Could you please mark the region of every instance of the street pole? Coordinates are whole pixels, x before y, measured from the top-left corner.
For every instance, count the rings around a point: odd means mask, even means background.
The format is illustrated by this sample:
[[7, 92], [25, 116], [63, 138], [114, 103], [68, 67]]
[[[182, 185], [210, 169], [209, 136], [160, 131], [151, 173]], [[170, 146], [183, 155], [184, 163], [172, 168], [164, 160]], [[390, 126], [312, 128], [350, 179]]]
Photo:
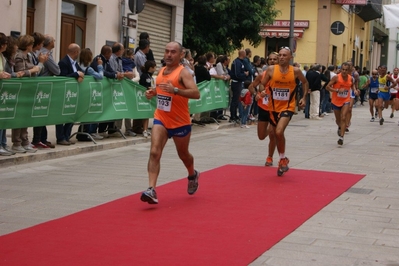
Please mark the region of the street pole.
[[126, 44], [123, 42], [125, 34], [125, 29], [122, 22], [122, 18], [125, 14], [124, 15], [125, 11], [125, 0], [122, 0], [120, 3], [120, 19], [121, 23], [120, 26], [121, 24], [120, 33], [120, 43]]
[[[290, 18], [290, 25], [289, 42], [289, 46], [293, 54], [294, 48], [294, 26], [295, 8], [295, 0], [291, 0]], [[290, 63], [293, 64], [293, 58], [292, 58]]]

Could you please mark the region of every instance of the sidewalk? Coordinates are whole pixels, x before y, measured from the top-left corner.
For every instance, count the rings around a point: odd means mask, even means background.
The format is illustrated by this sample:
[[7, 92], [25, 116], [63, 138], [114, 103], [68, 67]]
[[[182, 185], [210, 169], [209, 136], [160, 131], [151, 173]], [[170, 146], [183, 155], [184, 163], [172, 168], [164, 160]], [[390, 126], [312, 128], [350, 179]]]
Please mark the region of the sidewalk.
[[[0, 165], [2, 167], [24, 163], [41, 161], [51, 159], [62, 158], [68, 156], [72, 156], [83, 153], [89, 153], [94, 151], [98, 151], [118, 148], [126, 146], [149, 142], [151, 137], [145, 138], [140, 134], [135, 137], [125, 135], [126, 139], [121, 136], [119, 137], [112, 137], [101, 140], [96, 140], [96, 144], [91, 141], [77, 141], [75, 136], [70, 139], [75, 142], [75, 145], [65, 146], [56, 144], [55, 131], [55, 125], [47, 126], [48, 134], [48, 140], [57, 146], [53, 149], [41, 149], [34, 153], [27, 153], [17, 154], [10, 156], [0, 156]], [[219, 126], [215, 123], [204, 126], [193, 125], [193, 134], [208, 130], [215, 130], [224, 128], [233, 127], [234, 125], [225, 120], [220, 120]], [[7, 143], [10, 147], [12, 146], [11, 137], [11, 130], [7, 130]], [[33, 134], [33, 128], [28, 128], [29, 138], [31, 141]], [[72, 133], [78, 132], [78, 125], [74, 125]], [[150, 119], [149, 128], [152, 128], [152, 119]], [[122, 133], [125, 132], [124, 126], [123, 124]]]

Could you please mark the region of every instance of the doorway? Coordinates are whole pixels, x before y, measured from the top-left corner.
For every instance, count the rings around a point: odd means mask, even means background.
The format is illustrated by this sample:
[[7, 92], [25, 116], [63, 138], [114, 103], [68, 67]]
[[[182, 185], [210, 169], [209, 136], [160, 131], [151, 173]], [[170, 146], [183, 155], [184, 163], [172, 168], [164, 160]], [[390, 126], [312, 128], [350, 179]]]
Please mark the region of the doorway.
[[66, 55], [69, 44], [74, 43], [78, 44], [81, 48], [85, 48], [86, 30], [86, 20], [87, 22], [86, 13], [86, 5], [69, 1], [62, 1], [61, 29], [60, 53], [61, 59]]
[[331, 64], [334, 66], [338, 65], [337, 64], [337, 46], [334, 46], [333, 44], [332, 49], [332, 59]]
[[285, 46], [289, 47], [289, 39], [283, 38], [266, 38], [266, 48], [265, 55], [267, 56], [272, 52], [279, 52], [279, 48]]
[[35, 5], [35, 1], [33, 0], [28, 0], [27, 3], [27, 11], [26, 28], [26, 34], [30, 35], [31, 34], [34, 32], [34, 23]]

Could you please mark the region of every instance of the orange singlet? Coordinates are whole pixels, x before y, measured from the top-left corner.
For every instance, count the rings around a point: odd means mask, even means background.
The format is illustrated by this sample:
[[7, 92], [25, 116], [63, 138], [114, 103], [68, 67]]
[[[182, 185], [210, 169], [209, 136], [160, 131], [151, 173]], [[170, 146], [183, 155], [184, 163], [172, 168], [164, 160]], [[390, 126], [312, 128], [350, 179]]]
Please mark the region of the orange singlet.
[[162, 83], [166, 83], [170, 81], [174, 87], [181, 89], [185, 89], [179, 82], [180, 72], [185, 68], [180, 64], [173, 72], [167, 75], [164, 74], [165, 67], [160, 70], [156, 80], [157, 104], [157, 108], [154, 114], [154, 118], [162, 122], [166, 129], [173, 129], [189, 125], [191, 124], [189, 110], [188, 102], [188, 98], [173, 94], [174, 93], [168, 93], [161, 90], [158, 85]]
[[284, 74], [280, 72], [280, 68], [279, 65], [275, 65], [274, 70], [272, 77], [270, 81], [270, 100], [271, 102], [269, 106], [270, 108], [269, 110], [279, 113], [287, 111], [295, 112], [296, 102], [296, 89], [297, 85], [295, 79], [294, 68], [293, 66], [289, 66], [288, 72]]
[[[266, 93], [265, 97], [264, 97], [259, 96], [262, 94], [259, 92], [258, 93], [259, 97], [258, 102], [257, 101], [259, 107], [266, 111], [269, 111], [269, 106], [270, 100], [269, 102], [270, 96], [270, 85], [269, 87], [270, 81], [269, 83], [265, 85], [265, 93]], [[262, 75], [262, 79], [263, 79], [266, 73], [266, 71], [264, 71]]]
[[341, 107], [345, 104], [350, 102], [350, 97], [351, 93], [350, 93], [352, 85], [352, 76], [350, 75], [347, 76], [346, 82], [343, 78], [341, 73], [340, 73], [338, 74], [337, 75], [337, 81], [332, 87], [336, 89], [344, 89], [345, 91], [337, 93], [332, 93], [331, 101], [333, 105], [338, 106], [336, 107]]

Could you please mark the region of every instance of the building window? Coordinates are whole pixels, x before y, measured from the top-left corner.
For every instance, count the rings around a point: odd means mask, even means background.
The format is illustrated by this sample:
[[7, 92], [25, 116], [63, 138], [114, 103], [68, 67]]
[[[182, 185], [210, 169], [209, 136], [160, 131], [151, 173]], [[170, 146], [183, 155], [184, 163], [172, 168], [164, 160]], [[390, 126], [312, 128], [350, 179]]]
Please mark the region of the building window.
[[34, 8], [34, 0], [28, 0], [27, 3], [27, 7], [30, 8]]
[[62, 1], [62, 13], [85, 18], [86, 16], [86, 6], [83, 4], [67, 1]]

